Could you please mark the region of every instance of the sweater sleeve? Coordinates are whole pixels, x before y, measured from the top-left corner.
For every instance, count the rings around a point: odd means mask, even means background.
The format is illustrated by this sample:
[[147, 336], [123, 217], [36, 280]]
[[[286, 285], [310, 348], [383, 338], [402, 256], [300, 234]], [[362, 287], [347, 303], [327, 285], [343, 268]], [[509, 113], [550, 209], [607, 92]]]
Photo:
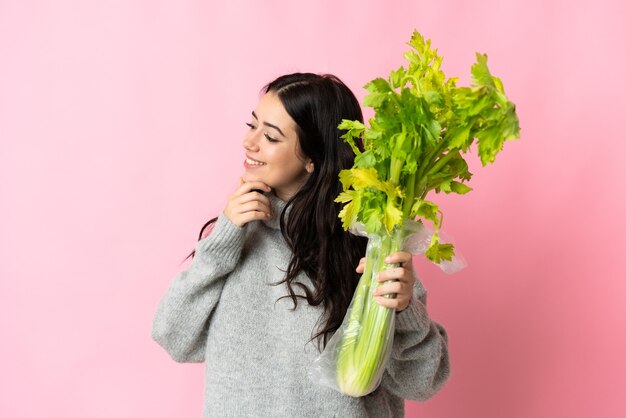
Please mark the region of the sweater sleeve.
[[447, 345], [448, 341], [447, 334], [444, 328], [430, 319], [426, 307], [426, 291], [418, 278], [414, 288], [414, 295], [408, 307], [400, 312], [396, 313], [395, 332], [390, 359], [380, 384], [393, 394], [402, 398], [418, 401], [423, 401], [429, 399], [443, 386], [450, 374], [449, 359]]
[[189, 268], [176, 276], [171, 283], [167, 292], [160, 302], [153, 321], [152, 338], [166, 350], [176, 362], [204, 362], [207, 331], [211, 315], [220, 297], [226, 276], [233, 271], [239, 260], [242, 251], [245, 235], [244, 229], [235, 225], [222, 213], [218, 218], [209, 236], [197, 243], [195, 247], [196, 253]]

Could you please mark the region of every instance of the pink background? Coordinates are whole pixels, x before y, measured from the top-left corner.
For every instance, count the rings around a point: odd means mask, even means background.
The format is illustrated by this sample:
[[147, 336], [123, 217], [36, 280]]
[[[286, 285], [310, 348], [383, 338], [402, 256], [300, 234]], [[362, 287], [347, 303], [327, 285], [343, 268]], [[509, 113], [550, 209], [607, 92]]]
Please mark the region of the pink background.
[[624, 66], [625, 10], [620, 1], [310, 1], [306, 2], [254, 1], [46, 1], [1, 0], [0, 5], [0, 417], [198, 417], [202, 410], [203, 365], [176, 365], [150, 338], [151, 320], [158, 301], [193, 245], [201, 223], [221, 210], [242, 169], [241, 141], [260, 86], [279, 74], [296, 70], [336, 73], [362, 97], [362, 84], [399, 66], [413, 27], [432, 39], [444, 58], [444, 71], [466, 83], [475, 51], [488, 52], [492, 71], [503, 79], [508, 94], [518, 105], [523, 139], [508, 143], [494, 165], [481, 170], [472, 156], [474, 192], [462, 197], [437, 197], [445, 213], [445, 228], [469, 262], [468, 269], [449, 277], [421, 259], [415, 261], [429, 293], [430, 313], [449, 331], [453, 373], [450, 382], [434, 399], [422, 404], [407, 402], [408, 417], [626, 417], [626, 282], [622, 265], [624, 256], [626, 177], [620, 164], [626, 151]]

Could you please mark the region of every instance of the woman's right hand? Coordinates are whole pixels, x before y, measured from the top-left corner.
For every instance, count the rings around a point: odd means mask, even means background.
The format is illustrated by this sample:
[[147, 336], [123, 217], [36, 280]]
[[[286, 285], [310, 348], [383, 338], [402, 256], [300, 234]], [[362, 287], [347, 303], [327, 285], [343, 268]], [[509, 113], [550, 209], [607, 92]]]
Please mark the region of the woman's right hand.
[[271, 206], [268, 198], [258, 191], [270, 192], [271, 188], [261, 181], [244, 182], [242, 178], [239, 188], [229, 197], [224, 213], [231, 222], [238, 227], [242, 227], [249, 222], [256, 220], [266, 220], [271, 218]]

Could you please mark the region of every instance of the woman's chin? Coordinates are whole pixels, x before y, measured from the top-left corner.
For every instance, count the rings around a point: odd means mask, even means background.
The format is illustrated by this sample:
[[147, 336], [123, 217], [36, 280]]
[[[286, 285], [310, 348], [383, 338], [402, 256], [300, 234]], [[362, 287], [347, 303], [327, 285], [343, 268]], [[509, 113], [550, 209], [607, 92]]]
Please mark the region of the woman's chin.
[[257, 177], [247, 172], [244, 172], [241, 177], [244, 182], [248, 182], [257, 181], [258, 179]]

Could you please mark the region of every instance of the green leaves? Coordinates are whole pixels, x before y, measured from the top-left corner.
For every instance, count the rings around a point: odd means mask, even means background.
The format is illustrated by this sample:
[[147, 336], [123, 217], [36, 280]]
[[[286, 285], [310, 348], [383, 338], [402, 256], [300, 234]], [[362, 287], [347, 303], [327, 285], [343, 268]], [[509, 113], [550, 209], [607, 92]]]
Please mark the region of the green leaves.
[[441, 263], [441, 261], [450, 261], [454, 254], [454, 246], [451, 244], [439, 244], [439, 237], [437, 233], [435, 233], [432, 238], [428, 249], [425, 254], [427, 258], [437, 264]]
[[515, 110], [515, 105], [506, 98], [503, 85], [499, 78], [492, 76], [487, 66], [487, 55], [476, 53], [477, 62], [471, 68], [472, 78], [475, 84], [472, 90], [477, 98], [473, 113], [479, 116], [475, 121], [472, 131], [474, 137], [478, 138], [478, 152], [483, 166], [494, 162], [497, 153], [501, 151], [505, 140], [511, 140], [519, 137], [519, 122]]
[[334, 201], [346, 204], [339, 215], [345, 229], [349, 228], [360, 213], [359, 219], [366, 225], [368, 231], [379, 231], [383, 225], [388, 231], [392, 230], [394, 225], [399, 225], [402, 221], [402, 212], [396, 203], [402, 196], [402, 190], [389, 181], [380, 181], [375, 168], [354, 168], [350, 170], [341, 170], [340, 177], [344, 190]]
[[[472, 79], [476, 85], [488, 87], [496, 88], [496, 83], [495, 79], [491, 74], [487, 66], [487, 54], [482, 54], [476, 53], [476, 63], [472, 65], [471, 70]], [[498, 84], [501, 88], [502, 83], [498, 80]]]
[[440, 225], [438, 214], [440, 211], [437, 205], [431, 202], [424, 200], [417, 200], [413, 208], [413, 212], [419, 216], [432, 222], [436, 226]]
[[350, 145], [352, 149], [357, 157], [361, 152], [356, 145], [355, 138], [360, 138], [367, 127], [359, 121], [352, 121], [343, 119], [337, 129], [346, 130], [348, 131], [339, 137], [345, 140], [344, 141]]
[[449, 185], [450, 188], [450, 192], [453, 192], [459, 194], [465, 194], [472, 190], [474, 190], [473, 189], [466, 185], [462, 183], [455, 181], [451, 181]]
[[[437, 232], [441, 226], [442, 214], [438, 207], [425, 199], [430, 191], [465, 194], [472, 190], [466, 183], [472, 176], [463, 157], [476, 139], [481, 164], [493, 163], [505, 142], [519, 137], [519, 124], [514, 105], [505, 95], [502, 82], [489, 71], [486, 54], [476, 54], [476, 62], [471, 66], [472, 86], [457, 87], [458, 78], [447, 78], [441, 69], [443, 58], [431, 47], [431, 43], [415, 30], [408, 44], [411, 48], [404, 55], [408, 65], [391, 71], [387, 78], [377, 78], [366, 84], [368, 94], [364, 99], [363, 104], [374, 109], [375, 115], [366, 125], [356, 121], [343, 121], [339, 128], [346, 131], [342, 137], [349, 143], [356, 155], [354, 167], [339, 174], [344, 191], [336, 200], [345, 204], [340, 216], [346, 229], [355, 222], [364, 222], [368, 233], [389, 233], [407, 218], [419, 217], [433, 222], [435, 234], [427, 255], [430, 260], [447, 260], [454, 254], [453, 246], [439, 243]], [[356, 139], [362, 139], [365, 150], [361, 153], [356, 144]]]

